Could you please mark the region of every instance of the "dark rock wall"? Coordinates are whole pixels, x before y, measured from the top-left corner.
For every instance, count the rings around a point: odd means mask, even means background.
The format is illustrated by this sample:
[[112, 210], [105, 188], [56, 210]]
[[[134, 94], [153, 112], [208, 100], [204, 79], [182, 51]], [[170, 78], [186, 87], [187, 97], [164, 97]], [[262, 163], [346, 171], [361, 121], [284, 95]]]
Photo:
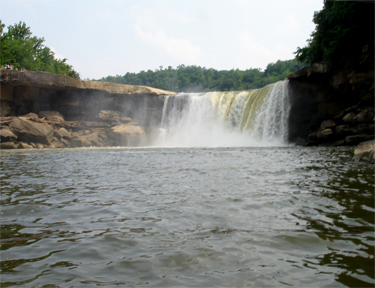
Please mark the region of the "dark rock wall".
[[10, 85], [1, 83], [1, 116], [15, 116], [24, 115], [31, 112], [37, 114], [41, 111], [57, 111], [61, 113], [66, 121], [94, 121], [100, 110], [109, 110], [118, 111], [125, 116], [129, 117], [143, 126], [151, 127], [160, 125], [164, 100], [164, 96], [160, 95], [155, 95], [139, 94], [135, 95], [129, 94], [113, 94], [103, 91], [80, 89], [64, 89], [48, 88], [24, 85]]
[[[302, 139], [307, 143], [311, 140], [310, 134], [314, 132], [318, 133], [323, 121], [335, 119], [338, 123], [338, 115], [350, 107], [356, 106], [355, 114], [364, 113], [360, 111], [374, 110], [374, 74], [373, 67], [365, 67], [364, 70], [350, 71], [333, 71], [328, 63], [317, 63], [310, 67], [306, 67], [299, 71], [288, 76], [290, 85], [291, 105], [291, 109], [289, 123], [289, 141], [295, 143]], [[318, 145], [324, 143], [324, 141], [328, 141], [338, 140], [340, 135], [335, 134], [334, 137], [321, 139], [314, 144]], [[373, 118], [371, 120], [359, 123], [373, 125]], [[373, 131], [366, 131], [367, 135], [374, 135]], [[351, 136], [353, 134], [343, 135], [342, 133], [341, 137]]]

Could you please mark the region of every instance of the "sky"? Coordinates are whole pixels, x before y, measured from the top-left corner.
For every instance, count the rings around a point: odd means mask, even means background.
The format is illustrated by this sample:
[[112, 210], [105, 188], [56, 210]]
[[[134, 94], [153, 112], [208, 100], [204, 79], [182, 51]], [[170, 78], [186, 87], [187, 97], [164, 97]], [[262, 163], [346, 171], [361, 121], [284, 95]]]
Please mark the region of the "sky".
[[146, 0], [0, 0], [0, 18], [6, 26], [23, 21], [29, 27], [34, 36], [46, 38], [44, 44], [54, 50], [56, 58], [67, 58], [67, 63], [80, 74], [81, 79], [98, 79], [111, 75], [123, 75], [129, 72], [137, 72], [170, 67], [175, 68], [179, 65], [194, 65], [221, 70], [260, 68], [264, 70], [268, 64], [281, 60], [293, 59], [297, 47], [304, 47], [316, 25], [312, 21], [314, 12], [323, 9], [323, 0]]

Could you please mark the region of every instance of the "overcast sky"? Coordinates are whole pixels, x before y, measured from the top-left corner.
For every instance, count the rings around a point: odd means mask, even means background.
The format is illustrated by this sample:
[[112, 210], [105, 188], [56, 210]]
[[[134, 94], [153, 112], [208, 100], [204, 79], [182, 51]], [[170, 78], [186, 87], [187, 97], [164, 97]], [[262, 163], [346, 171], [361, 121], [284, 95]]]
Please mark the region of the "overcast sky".
[[259, 68], [265, 69], [268, 63], [295, 58], [293, 53], [298, 46], [303, 47], [315, 27], [312, 21], [314, 11], [322, 10], [324, 0], [0, 0], [0, 17], [7, 26], [23, 21], [30, 27], [34, 36], [42, 37], [46, 40], [44, 44], [54, 50], [58, 58], [68, 58], [67, 62], [84, 78], [97, 79], [110, 75], [123, 75], [127, 72], [135, 72], [159, 69], [160, 66], [176, 68], [179, 64], [203, 66], [220, 70]]

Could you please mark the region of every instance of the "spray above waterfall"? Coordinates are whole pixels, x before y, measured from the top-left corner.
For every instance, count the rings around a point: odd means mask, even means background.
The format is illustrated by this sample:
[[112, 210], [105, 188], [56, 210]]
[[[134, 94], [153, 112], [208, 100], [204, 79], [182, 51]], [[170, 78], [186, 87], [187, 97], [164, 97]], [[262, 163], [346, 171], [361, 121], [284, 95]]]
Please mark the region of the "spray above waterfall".
[[160, 132], [155, 142], [157, 146], [182, 147], [212, 147], [235, 146], [278, 146], [287, 144], [288, 130], [288, 119], [290, 107], [289, 102], [288, 81], [284, 80], [259, 89], [245, 91], [227, 92], [183, 93], [172, 96], [167, 96], [164, 103]]

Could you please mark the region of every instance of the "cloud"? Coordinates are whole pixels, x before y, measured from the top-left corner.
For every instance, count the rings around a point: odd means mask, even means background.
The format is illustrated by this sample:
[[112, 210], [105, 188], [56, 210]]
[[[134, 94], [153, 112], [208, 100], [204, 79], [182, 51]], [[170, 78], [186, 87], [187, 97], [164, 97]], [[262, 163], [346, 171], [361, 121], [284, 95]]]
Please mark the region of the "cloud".
[[198, 61], [202, 54], [200, 50], [199, 46], [193, 45], [190, 40], [181, 38], [175, 38], [167, 35], [164, 31], [160, 30], [152, 31], [144, 31], [140, 25], [137, 23], [133, 25], [133, 29], [136, 35], [139, 39], [156, 47], [162, 50], [173, 57], [177, 59], [182, 61], [186, 61], [189, 63], [193, 63]]
[[259, 68], [265, 69], [266, 65], [272, 62], [276, 62], [278, 60], [283, 60], [292, 59], [294, 56], [288, 48], [284, 45], [279, 43], [274, 45], [273, 47], [268, 48], [262, 45], [247, 31], [243, 31], [238, 37], [240, 52], [236, 59], [237, 60], [237, 64], [240, 69]]

